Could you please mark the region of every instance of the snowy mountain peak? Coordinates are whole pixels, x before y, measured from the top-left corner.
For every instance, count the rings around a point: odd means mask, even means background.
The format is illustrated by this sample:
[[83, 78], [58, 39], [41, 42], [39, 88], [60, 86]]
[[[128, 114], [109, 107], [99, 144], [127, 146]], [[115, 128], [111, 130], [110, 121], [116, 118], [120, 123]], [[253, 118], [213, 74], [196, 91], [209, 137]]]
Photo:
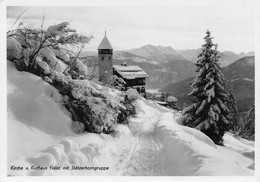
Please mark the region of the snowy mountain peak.
[[126, 50], [126, 52], [129, 52], [136, 55], [148, 58], [152, 60], [160, 61], [164, 61], [169, 57], [167, 56], [172, 56], [172, 59], [186, 60], [185, 59], [180, 52], [174, 49], [170, 46], [165, 47], [160, 45], [156, 46], [154, 45], [149, 44], [142, 46], [142, 47], [129, 50]]

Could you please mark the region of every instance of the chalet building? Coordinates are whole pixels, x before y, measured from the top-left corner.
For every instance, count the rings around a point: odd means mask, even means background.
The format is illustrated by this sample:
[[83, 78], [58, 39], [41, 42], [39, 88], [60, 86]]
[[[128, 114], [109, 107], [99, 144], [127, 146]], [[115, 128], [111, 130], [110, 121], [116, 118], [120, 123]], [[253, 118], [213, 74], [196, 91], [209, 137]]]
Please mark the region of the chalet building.
[[145, 94], [146, 90], [146, 79], [148, 76], [148, 74], [142, 69], [138, 66], [134, 65], [129, 65], [129, 66], [125, 63], [121, 65], [114, 65], [113, 68], [113, 74], [120, 78], [122, 78], [125, 82], [125, 83], [120, 89], [120, 90], [125, 91], [129, 88], [134, 88], [139, 92], [137, 93]]
[[[149, 76], [143, 69], [136, 65], [127, 65], [126, 63], [119, 65], [113, 65], [113, 48], [108, 39], [105, 31], [105, 35], [103, 39], [98, 47], [99, 67], [99, 81], [105, 84], [109, 84], [113, 75], [115, 75], [120, 78], [121, 78], [125, 81], [124, 85], [119, 87], [120, 90], [125, 91], [130, 88], [135, 88], [138, 92], [139, 93], [145, 96], [146, 90], [146, 78]], [[116, 83], [114, 83], [117, 87]]]

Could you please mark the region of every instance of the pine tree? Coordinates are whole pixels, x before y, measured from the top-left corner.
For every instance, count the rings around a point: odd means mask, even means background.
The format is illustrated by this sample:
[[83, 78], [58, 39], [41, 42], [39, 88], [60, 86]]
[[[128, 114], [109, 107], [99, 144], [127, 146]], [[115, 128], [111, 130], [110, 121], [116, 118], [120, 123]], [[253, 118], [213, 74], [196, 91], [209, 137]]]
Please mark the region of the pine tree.
[[247, 115], [245, 119], [246, 119], [246, 121], [239, 135], [244, 138], [251, 140], [255, 140], [255, 106], [252, 106]]
[[220, 68], [218, 61], [219, 58], [217, 49], [217, 45], [212, 43], [212, 38], [208, 30], [204, 38], [205, 42], [202, 46], [202, 52], [199, 56], [199, 59], [196, 64], [197, 68], [196, 72], [198, 72], [197, 77], [190, 83], [193, 89], [189, 95], [195, 97], [194, 103], [185, 109], [183, 113], [187, 115], [187, 119], [185, 123], [187, 126], [195, 128], [203, 132], [207, 135], [217, 144], [222, 144], [224, 132], [227, 131], [229, 122], [227, 118], [229, 110], [224, 103], [227, 103], [228, 99], [227, 93], [225, 89], [225, 80]]
[[229, 128], [230, 129], [234, 131], [237, 130], [238, 125], [239, 121], [238, 112], [236, 101], [234, 94], [234, 91], [233, 90], [229, 90], [228, 95], [228, 103], [227, 105], [230, 111], [229, 114], [229, 119], [231, 122]]

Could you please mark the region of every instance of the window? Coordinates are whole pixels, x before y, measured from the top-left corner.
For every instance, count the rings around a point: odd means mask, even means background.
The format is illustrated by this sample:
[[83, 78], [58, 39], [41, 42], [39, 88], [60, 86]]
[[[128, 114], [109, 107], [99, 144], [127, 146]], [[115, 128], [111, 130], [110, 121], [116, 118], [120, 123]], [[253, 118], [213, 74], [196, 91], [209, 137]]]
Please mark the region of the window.
[[143, 86], [141, 89], [141, 93], [145, 93], [145, 88]]
[[109, 60], [111, 60], [111, 57], [109, 55]]
[[140, 92], [140, 88], [138, 86], [136, 89], [139, 94]]
[[101, 57], [101, 60], [104, 60], [104, 57]]

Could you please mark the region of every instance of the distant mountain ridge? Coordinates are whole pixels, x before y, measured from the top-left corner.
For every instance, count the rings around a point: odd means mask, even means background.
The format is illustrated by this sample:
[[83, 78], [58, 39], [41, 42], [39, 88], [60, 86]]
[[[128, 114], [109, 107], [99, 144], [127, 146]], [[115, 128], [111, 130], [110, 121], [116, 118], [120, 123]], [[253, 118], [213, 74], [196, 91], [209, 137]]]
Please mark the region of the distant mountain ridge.
[[[229, 65], [240, 58], [247, 56], [254, 56], [254, 52], [250, 52], [246, 53], [243, 52], [239, 54], [234, 53], [234, 52], [229, 51], [225, 51], [223, 52], [219, 52], [219, 56], [220, 56], [219, 62], [221, 67], [225, 67]], [[198, 55], [201, 53], [201, 49], [193, 49], [191, 50], [180, 50], [180, 51], [184, 58], [185, 58], [190, 61], [195, 63], [198, 59]]]
[[[123, 60], [130, 64], [135, 64], [143, 68], [149, 75], [147, 82], [147, 87], [154, 89], [162, 88], [168, 84], [183, 80], [189, 78], [195, 74], [195, 67], [193, 63], [187, 60], [182, 56], [180, 52], [173, 49], [172, 47], [156, 46], [149, 44], [136, 49], [127, 50], [123, 51], [115, 51], [114, 56], [114, 64], [120, 64]], [[124, 59], [124, 55], [126, 59]]]
[[[149, 77], [147, 80], [147, 87], [153, 89], [160, 89], [170, 84], [184, 80], [194, 76], [195, 74], [195, 67], [194, 63], [198, 60], [198, 56], [201, 52], [201, 49], [185, 50], [178, 50], [174, 49], [170, 46], [165, 47], [160, 45], [156, 46], [149, 44], [141, 47], [129, 50], [120, 51], [114, 50], [113, 59], [113, 64], [120, 64], [125, 62], [130, 65], [137, 65], [144, 69], [149, 75]], [[246, 55], [246, 53], [242, 53], [239, 55], [229, 51], [220, 52], [220, 63], [223, 65], [228, 65], [238, 59], [242, 55]], [[97, 51], [85, 51], [80, 54], [80, 56], [97, 56]], [[249, 53], [253, 55], [253, 52]]]
[[166, 58], [167, 60], [167, 55], [171, 55], [171, 57], [175, 59], [186, 60], [179, 51], [178, 51], [174, 49], [170, 46], [166, 47], [162, 46], [156, 46], [148, 44], [148, 45], [143, 46], [139, 48], [129, 50], [125, 50], [125, 52], [129, 52], [136, 55], [148, 58], [149, 59], [156, 62], [159, 61], [165, 61]]

